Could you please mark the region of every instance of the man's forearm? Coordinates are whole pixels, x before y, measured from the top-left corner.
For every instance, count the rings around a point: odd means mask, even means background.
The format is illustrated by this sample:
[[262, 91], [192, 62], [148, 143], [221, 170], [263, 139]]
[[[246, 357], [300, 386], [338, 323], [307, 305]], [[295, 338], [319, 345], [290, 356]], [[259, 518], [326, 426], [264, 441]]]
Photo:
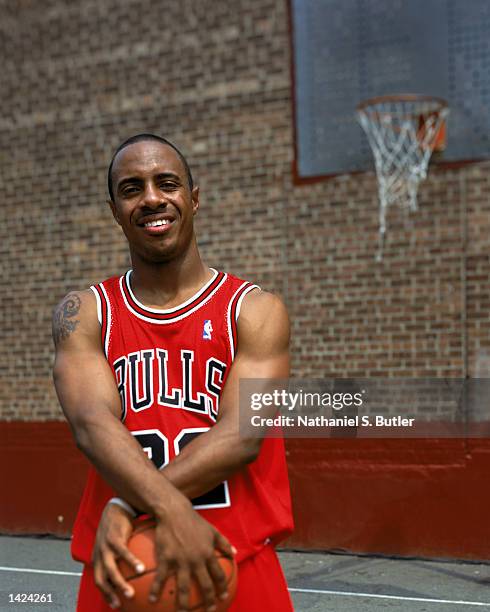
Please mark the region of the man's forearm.
[[241, 440], [235, 432], [220, 431], [219, 424], [187, 444], [180, 454], [176, 457], [161, 471], [163, 476], [167, 479], [188, 498], [192, 499], [208, 492], [239, 471], [244, 469], [246, 465], [256, 459], [260, 448], [260, 440]]
[[86, 418], [73, 429], [79, 447], [89, 459], [108, 484], [124, 499], [140, 511], [147, 512], [153, 515], [164, 516], [167, 505], [172, 502], [179, 503], [185, 502], [184, 497], [172, 483], [156, 469], [153, 464], [144, 453], [139, 444], [119, 420], [110, 413], [106, 413], [103, 418], [98, 417], [94, 419]]

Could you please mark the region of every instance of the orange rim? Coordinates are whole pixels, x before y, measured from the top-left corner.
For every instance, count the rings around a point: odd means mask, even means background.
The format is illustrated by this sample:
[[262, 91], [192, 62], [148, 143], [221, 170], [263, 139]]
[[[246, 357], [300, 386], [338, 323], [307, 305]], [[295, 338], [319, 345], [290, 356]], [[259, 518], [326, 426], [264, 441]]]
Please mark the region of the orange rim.
[[442, 98], [428, 95], [418, 94], [398, 94], [394, 95], [388, 95], [375, 97], [365, 100], [358, 104], [357, 109], [359, 111], [365, 111], [370, 107], [383, 103], [392, 102], [433, 102], [437, 105], [435, 110], [440, 110], [448, 108], [448, 102]]

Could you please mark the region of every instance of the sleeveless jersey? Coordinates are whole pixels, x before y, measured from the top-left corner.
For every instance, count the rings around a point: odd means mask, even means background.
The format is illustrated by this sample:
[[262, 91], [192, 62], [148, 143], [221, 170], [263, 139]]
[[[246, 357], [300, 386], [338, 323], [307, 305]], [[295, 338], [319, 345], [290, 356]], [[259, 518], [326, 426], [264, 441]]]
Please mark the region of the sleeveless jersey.
[[[243, 297], [257, 286], [228, 274], [213, 270], [213, 277], [197, 294], [176, 308], [164, 310], [149, 309], [136, 299], [130, 285], [131, 271], [120, 277], [113, 277], [91, 288], [96, 296], [104, 352], [111, 367], [121, 398], [123, 423], [138, 441], [157, 468], [161, 469], [178, 454], [186, 444], [215, 425], [219, 409], [220, 394], [226, 382], [237, 348], [237, 322]], [[261, 549], [264, 544], [279, 541], [292, 531], [292, 519], [288, 480], [283, 441], [279, 438], [267, 438], [263, 441], [258, 458], [211, 491], [192, 501], [195, 509], [229, 539], [238, 551], [236, 560], [240, 561]], [[100, 516], [108, 500], [116, 494], [91, 466], [74, 528], [72, 546], [74, 559], [87, 563], [91, 562], [93, 544]]]

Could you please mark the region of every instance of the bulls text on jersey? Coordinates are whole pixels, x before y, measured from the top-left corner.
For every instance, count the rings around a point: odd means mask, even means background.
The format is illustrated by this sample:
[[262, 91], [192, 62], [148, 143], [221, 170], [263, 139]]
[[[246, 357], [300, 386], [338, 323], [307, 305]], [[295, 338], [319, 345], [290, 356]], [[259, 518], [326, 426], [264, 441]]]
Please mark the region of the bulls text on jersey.
[[[169, 408], [179, 408], [209, 416], [215, 422], [218, 413], [220, 397], [227, 365], [215, 357], [207, 358], [205, 365], [205, 390], [196, 389], [195, 381], [202, 380], [202, 374], [195, 371], [195, 355], [193, 350], [183, 349], [171, 354], [169, 350], [162, 348], [139, 350], [120, 357], [114, 361], [113, 366], [122, 405], [124, 418], [128, 410], [139, 412], [147, 409], [154, 405]], [[180, 372], [179, 385], [170, 385], [168, 376], [170, 359], [180, 363], [171, 363], [171, 370]]]

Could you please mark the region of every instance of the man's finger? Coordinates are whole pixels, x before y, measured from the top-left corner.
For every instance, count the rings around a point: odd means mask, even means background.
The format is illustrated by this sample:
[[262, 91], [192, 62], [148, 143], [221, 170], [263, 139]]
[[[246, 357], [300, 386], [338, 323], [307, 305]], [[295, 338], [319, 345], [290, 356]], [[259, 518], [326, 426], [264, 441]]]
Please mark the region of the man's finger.
[[225, 554], [229, 558], [233, 559], [237, 552], [236, 548], [230, 544], [230, 543], [220, 532], [216, 531], [215, 534], [215, 547]]
[[190, 588], [191, 576], [188, 568], [180, 568], [177, 572], [176, 578], [177, 594], [177, 600], [176, 605], [177, 611], [182, 612], [189, 610], [189, 602]]
[[134, 595], [134, 589], [124, 578], [120, 572], [114, 557], [112, 556], [106, 556], [105, 561], [105, 568], [107, 573], [108, 579], [113, 587], [119, 590], [123, 593], [125, 597], [129, 598]]
[[227, 585], [227, 577], [216, 556], [212, 556], [214, 557], [207, 562], [207, 568], [215, 586], [216, 592], [218, 597], [222, 600], [228, 598]]
[[159, 600], [168, 572], [168, 563], [164, 560], [159, 560], [158, 564], [158, 568], [151, 586], [149, 594], [149, 602], [155, 602]]
[[141, 573], [145, 571], [145, 567], [142, 561], [141, 561], [125, 546], [121, 544], [113, 545], [114, 552], [117, 557], [121, 558], [134, 568], [137, 573]]
[[111, 585], [105, 572], [101, 561], [97, 561], [94, 566], [94, 581], [99, 590], [101, 591], [106, 601], [111, 608], [116, 608], [120, 607], [120, 601], [112, 585]]
[[207, 612], [211, 612], [216, 609], [216, 595], [217, 595], [213, 581], [210, 576], [209, 572], [205, 566], [201, 566], [193, 572], [198, 582], [203, 599], [203, 606]]

